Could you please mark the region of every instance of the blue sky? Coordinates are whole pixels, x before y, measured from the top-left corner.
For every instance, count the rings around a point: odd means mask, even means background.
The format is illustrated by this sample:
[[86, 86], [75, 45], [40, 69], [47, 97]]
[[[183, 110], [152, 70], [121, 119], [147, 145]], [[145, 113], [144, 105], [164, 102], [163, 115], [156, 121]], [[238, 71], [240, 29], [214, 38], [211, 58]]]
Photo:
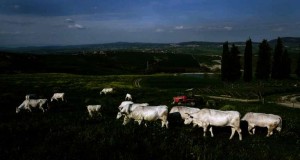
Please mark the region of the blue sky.
[[157, 42], [170, 43], [188, 41], [216, 41], [220, 42], [229, 41], [245, 41], [250, 37], [255, 41], [260, 41], [263, 39], [270, 39], [287, 36], [300, 37], [300, 0], [187, 0], [46, 0], [1, 0], [0, 7], [0, 46], [26, 46], [90, 44], [116, 42]]

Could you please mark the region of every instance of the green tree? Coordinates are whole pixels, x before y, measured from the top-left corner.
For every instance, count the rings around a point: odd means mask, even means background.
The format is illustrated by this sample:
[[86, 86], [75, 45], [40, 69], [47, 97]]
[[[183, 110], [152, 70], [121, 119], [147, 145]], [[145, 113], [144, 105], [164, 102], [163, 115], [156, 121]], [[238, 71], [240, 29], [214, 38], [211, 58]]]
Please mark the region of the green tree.
[[229, 50], [228, 42], [227, 40], [224, 44], [223, 42], [223, 50], [222, 54], [221, 67], [221, 79], [224, 81], [228, 80], [229, 66], [230, 53]]
[[241, 71], [240, 56], [240, 52], [238, 48], [238, 47], [233, 44], [232, 45], [230, 55], [229, 71], [229, 75], [228, 80], [233, 81], [239, 80], [241, 76]]
[[300, 53], [297, 60], [297, 67], [295, 72], [298, 77], [300, 77]]
[[276, 79], [281, 79], [288, 78], [290, 74], [290, 64], [291, 64], [287, 51], [284, 47], [284, 45], [282, 39], [279, 37], [275, 46], [273, 58], [272, 65], [272, 71], [271, 78]]
[[264, 39], [259, 45], [258, 59], [257, 62], [255, 74], [256, 78], [261, 80], [265, 80], [269, 78], [270, 77], [271, 69], [271, 50], [272, 50], [268, 42]]
[[246, 41], [246, 45], [244, 55], [244, 72], [243, 77], [244, 81], [248, 82], [252, 80], [252, 42], [250, 38]]

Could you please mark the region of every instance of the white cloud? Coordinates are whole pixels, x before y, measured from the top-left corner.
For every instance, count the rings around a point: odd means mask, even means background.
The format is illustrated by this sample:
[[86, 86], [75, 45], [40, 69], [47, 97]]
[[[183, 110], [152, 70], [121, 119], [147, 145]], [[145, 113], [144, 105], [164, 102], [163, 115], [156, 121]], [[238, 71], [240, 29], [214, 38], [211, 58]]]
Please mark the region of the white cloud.
[[159, 28], [154, 31], [156, 32], [164, 32], [164, 29]]
[[74, 29], [72, 28], [77, 29], [84, 29], [86, 28], [82, 25], [75, 22], [76, 21], [70, 18], [66, 18], [65, 21], [67, 24], [68, 22], [68, 28], [70, 28]]
[[72, 25], [68, 25], [68, 28], [83, 29], [85, 29], [85, 27], [79, 24], [74, 24]]
[[233, 27], [227, 26], [225, 26], [224, 29], [230, 31], [234, 28]]
[[65, 22], [70, 23], [74, 23], [76, 21], [72, 20], [74, 19], [69, 18], [65, 19]]
[[177, 30], [181, 30], [185, 28], [182, 26], [175, 26], [176, 31]]

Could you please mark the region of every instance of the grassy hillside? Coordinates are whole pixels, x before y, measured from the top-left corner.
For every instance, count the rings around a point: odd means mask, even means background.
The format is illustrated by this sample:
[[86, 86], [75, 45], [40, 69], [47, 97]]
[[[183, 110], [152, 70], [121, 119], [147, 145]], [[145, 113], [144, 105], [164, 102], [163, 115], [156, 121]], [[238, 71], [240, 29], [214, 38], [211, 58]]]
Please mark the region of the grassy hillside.
[[[116, 120], [117, 108], [127, 92], [133, 95], [134, 102], [147, 102], [152, 105], [165, 104], [170, 108], [172, 96], [191, 87], [202, 89], [225, 89], [241, 93], [249, 85], [233, 84], [224, 84], [212, 77], [203, 78], [190, 76], [170, 75], [151, 75], [146, 76], [134, 75], [92, 76], [65, 74], [2, 74], [0, 81], [0, 155], [1, 159], [137, 159], [238, 159], [300, 159], [300, 126], [299, 109], [287, 108], [271, 103], [241, 103], [225, 101], [218, 101], [216, 106], [210, 107], [225, 110], [237, 110], [243, 115], [247, 112], [261, 112], [277, 114], [283, 118], [283, 129], [281, 133], [276, 132], [271, 137], [266, 138], [266, 129], [260, 128], [256, 129], [256, 135], [250, 136], [246, 131], [248, 126], [244, 123], [241, 124], [243, 136], [243, 141], [239, 141], [237, 134], [229, 141], [230, 129], [214, 127], [214, 138], [208, 137], [202, 138], [202, 129], [183, 125], [170, 116], [170, 129], [161, 128], [159, 122], [148, 123], [148, 127], [138, 125], [132, 122], [122, 127], [122, 120]], [[26, 93], [36, 93], [42, 98], [50, 98], [53, 92], [66, 92], [68, 102], [50, 102], [51, 109], [46, 114], [36, 110], [32, 113], [23, 112], [17, 115], [14, 110], [23, 100]], [[99, 104], [103, 105], [102, 117], [89, 118], [85, 106], [89, 104]], [[104, 87], [112, 87], [116, 90], [112, 95], [100, 96], [99, 91]], [[285, 92], [279, 91], [266, 96], [266, 102], [271, 101], [277, 96]], [[265, 87], [271, 89], [276, 83], [266, 82]], [[140, 79], [140, 87], [134, 85], [137, 79]], [[201, 109], [207, 106], [201, 105]]]

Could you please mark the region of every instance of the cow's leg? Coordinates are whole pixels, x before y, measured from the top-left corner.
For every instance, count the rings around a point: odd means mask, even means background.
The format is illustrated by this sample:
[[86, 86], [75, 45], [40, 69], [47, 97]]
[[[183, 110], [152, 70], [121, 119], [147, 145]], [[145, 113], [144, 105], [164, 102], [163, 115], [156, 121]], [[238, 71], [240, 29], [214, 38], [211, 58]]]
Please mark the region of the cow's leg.
[[203, 126], [203, 136], [206, 137], [207, 126]]
[[253, 130], [253, 136], [255, 133], [255, 127], [254, 125], [252, 132]]
[[126, 116], [124, 116], [123, 125], [126, 125], [130, 120], [131, 119]]
[[39, 106], [39, 110], [40, 108], [43, 112], [44, 114], [45, 111], [43, 107], [41, 106]]
[[162, 120], [162, 127], [166, 126], [164, 127], [168, 128], [168, 121], [166, 120]]
[[232, 127], [231, 130], [231, 135], [229, 139], [232, 139], [235, 133], [236, 129]]
[[92, 117], [93, 116], [91, 111], [87, 111], [89, 112], [89, 116]]
[[30, 107], [26, 107], [27, 110], [29, 110], [29, 112], [33, 112], [32, 111]]
[[239, 140], [242, 140], [242, 136], [241, 132], [242, 132], [240, 128], [237, 128], [235, 129], [239, 135]]
[[[253, 135], [255, 131], [254, 125], [250, 124], [248, 124], [248, 131], [250, 135]], [[253, 128], [253, 134], [251, 131]]]
[[248, 126], [248, 132], [250, 135], [254, 135], [253, 134], [251, 131], [252, 128], [249, 124]]
[[163, 128], [165, 125], [165, 121], [163, 120], [161, 121], [162, 125], [161, 127]]
[[209, 130], [211, 134], [211, 137], [214, 137], [212, 127], [210, 126]]
[[[137, 120], [138, 124], [141, 125], [142, 121], [143, 120]], [[145, 125], [146, 125], [146, 124], [145, 123]]]
[[275, 128], [271, 127], [267, 127], [268, 129], [267, 137], [268, 137], [273, 134], [273, 129]]

